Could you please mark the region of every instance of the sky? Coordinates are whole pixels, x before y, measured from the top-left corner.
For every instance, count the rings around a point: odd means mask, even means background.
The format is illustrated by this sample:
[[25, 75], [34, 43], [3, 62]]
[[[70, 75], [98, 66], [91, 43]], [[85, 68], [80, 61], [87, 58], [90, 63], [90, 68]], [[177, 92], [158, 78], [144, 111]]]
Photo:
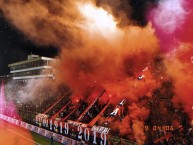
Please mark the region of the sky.
[[53, 57], [57, 55], [58, 51], [57, 48], [50, 46], [49, 49], [46, 49], [46, 47], [38, 46], [31, 41], [30, 39], [25, 36], [19, 31], [14, 28], [3, 16], [0, 12], [0, 76], [3, 75], [9, 74], [9, 71], [8, 64], [23, 60], [27, 59], [27, 55], [31, 54], [37, 54], [41, 56]]

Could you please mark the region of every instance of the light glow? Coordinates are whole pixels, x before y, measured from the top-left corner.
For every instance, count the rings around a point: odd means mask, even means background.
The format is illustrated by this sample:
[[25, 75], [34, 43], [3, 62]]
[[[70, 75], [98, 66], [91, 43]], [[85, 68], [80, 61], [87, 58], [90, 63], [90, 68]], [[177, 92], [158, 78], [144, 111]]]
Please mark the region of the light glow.
[[84, 5], [79, 5], [79, 9], [83, 16], [85, 17], [86, 21], [86, 29], [93, 33], [99, 33], [105, 36], [106, 35], [110, 33], [111, 34], [117, 32], [117, 24], [114, 19], [113, 16], [103, 9], [102, 8], [98, 8], [91, 4], [82, 4]]

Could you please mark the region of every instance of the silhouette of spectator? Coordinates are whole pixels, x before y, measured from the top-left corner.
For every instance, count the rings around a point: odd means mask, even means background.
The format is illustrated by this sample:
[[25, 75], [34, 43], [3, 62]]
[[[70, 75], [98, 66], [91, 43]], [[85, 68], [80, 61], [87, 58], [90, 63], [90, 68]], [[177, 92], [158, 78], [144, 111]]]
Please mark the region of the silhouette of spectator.
[[50, 145], [53, 145], [54, 139], [52, 134], [50, 140], [51, 138], [51, 142]]

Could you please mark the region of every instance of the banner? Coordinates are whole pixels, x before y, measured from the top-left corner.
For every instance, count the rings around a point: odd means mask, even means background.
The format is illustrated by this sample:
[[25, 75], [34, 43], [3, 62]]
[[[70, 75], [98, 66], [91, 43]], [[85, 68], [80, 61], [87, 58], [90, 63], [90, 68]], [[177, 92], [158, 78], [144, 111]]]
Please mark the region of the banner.
[[59, 142], [62, 142], [62, 135], [55, 134], [54, 139], [55, 140]]
[[47, 131], [45, 136], [48, 138], [51, 138], [51, 136], [54, 136], [54, 133], [50, 131]]
[[41, 128], [39, 130], [39, 134], [43, 136], [45, 136], [46, 132], [46, 130]]
[[66, 137], [62, 137], [62, 142], [61, 143], [65, 145], [67, 145], [72, 144], [72, 140]]
[[21, 127], [26, 128], [27, 123], [26, 123], [22, 121], [21, 120], [20, 125]]
[[[48, 138], [50, 138], [52, 135], [54, 140], [61, 143], [65, 145], [75, 145], [76, 140], [72, 139], [62, 135], [52, 132], [47, 130], [25, 122], [9, 117], [2, 114], [0, 114], [0, 118], [11, 123], [21, 127], [39, 134]], [[49, 129], [51, 124], [51, 129], [54, 131], [53, 129], [59, 128], [60, 130], [59, 131], [65, 135], [79, 134], [81, 131], [81, 135], [83, 132], [83, 134], [82, 138], [87, 140], [88, 141], [89, 141], [90, 135], [90, 130], [87, 128], [83, 128], [86, 126], [83, 124], [79, 124], [79, 122], [75, 122], [69, 121], [70, 125], [68, 123], [58, 122], [50, 120], [49, 123]], [[77, 124], [74, 127], [78, 129], [73, 131], [68, 127], [71, 125], [75, 125], [73, 124]], [[106, 145], [104, 144], [103, 144], [101, 145]], [[47, 120], [46, 123], [48, 122]], [[62, 128], [61, 130], [60, 127]], [[96, 134], [95, 137], [96, 139]], [[40, 121], [39, 123], [41, 123]], [[96, 144], [95, 142], [94, 144]]]
[[32, 129], [32, 125], [30, 124], [28, 124], [26, 129], [27, 129], [31, 131]]

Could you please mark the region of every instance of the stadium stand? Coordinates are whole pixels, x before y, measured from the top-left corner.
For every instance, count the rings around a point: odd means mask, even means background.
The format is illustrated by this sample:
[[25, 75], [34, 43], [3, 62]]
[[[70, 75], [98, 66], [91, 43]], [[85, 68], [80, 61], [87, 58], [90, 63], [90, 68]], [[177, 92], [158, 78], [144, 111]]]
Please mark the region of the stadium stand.
[[[8, 103], [5, 104], [5, 109], [4, 114], [11, 117], [15, 118], [20, 119], [28, 123], [36, 125], [46, 129], [50, 129], [51, 128], [41, 125], [37, 124], [35, 118], [38, 113], [48, 116], [48, 119], [58, 120], [62, 122], [66, 122], [70, 120], [79, 123], [86, 124], [89, 126], [98, 125], [108, 127], [110, 122], [107, 123], [106, 125], [98, 122], [98, 116], [102, 115], [107, 121], [111, 121], [112, 119], [116, 119], [116, 121], [121, 121], [129, 112], [123, 107], [127, 108], [131, 104], [128, 102], [122, 105], [116, 104], [119, 109], [123, 108], [122, 113], [119, 117], [116, 117], [111, 114], [114, 109], [117, 107], [108, 102], [101, 104], [99, 100], [103, 93], [99, 93], [95, 100], [90, 101], [86, 100], [79, 100], [75, 102], [69, 101], [72, 94], [68, 89], [64, 89], [62, 93], [58, 94], [51, 96], [44, 97], [44, 99], [38, 103], [34, 104], [33, 102], [27, 101], [23, 103], [18, 103], [17, 100], [11, 100], [12, 104]], [[153, 92], [154, 98], [148, 101], [145, 107], [155, 111], [151, 111], [148, 119], [146, 120], [145, 125], [151, 127], [155, 125], [159, 125], [166, 124], [172, 125], [170, 120], [178, 120], [183, 127], [182, 132], [180, 129], [176, 131], [175, 128], [173, 131], [169, 130], [170, 131], [157, 130], [153, 132], [149, 130], [145, 132], [147, 136], [146, 144], [152, 144], [152, 140], [156, 144], [167, 142], [169, 144], [179, 143], [182, 144], [188, 144], [192, 143], [193, 136], [193, 132], [189, 123], [189, 118], [181, 108], [177, 110], [173, 108], [172, 102], [168, 100], [171, 96], [163, 86]], [[111, 130], [111, 135], [108, 141], [118, 140], [121, 142], [135, 144], [135, 138], [129, 138], [130, 141], [126, 140], [128, 136], [121, 136], [117, 130]], [[163, 107], [169, 110], [167, 118], [162, 115], [159, 110], [164, 108]], [[21, 85], [16, 87], [13, 91], [23, 87], [23, 82], [20, 82]], [[55, 127], [53, 131], [58, 133], [58, 127]], [[168, 87], [170, 87], [169, 83], [164, 84]], [[16, 109], [13, 108], [12, 105], [16, 105]], [[162, 97], [168, 96], [167, 99]], [[59, 98], [55, 96], [59, 94]], [[73, 127], [71, 131], [73, 133]], [[117, 140], [116, 136], [119, 138]], [[120, 139], [121, 137], [125, 139], [121, 139]]]

